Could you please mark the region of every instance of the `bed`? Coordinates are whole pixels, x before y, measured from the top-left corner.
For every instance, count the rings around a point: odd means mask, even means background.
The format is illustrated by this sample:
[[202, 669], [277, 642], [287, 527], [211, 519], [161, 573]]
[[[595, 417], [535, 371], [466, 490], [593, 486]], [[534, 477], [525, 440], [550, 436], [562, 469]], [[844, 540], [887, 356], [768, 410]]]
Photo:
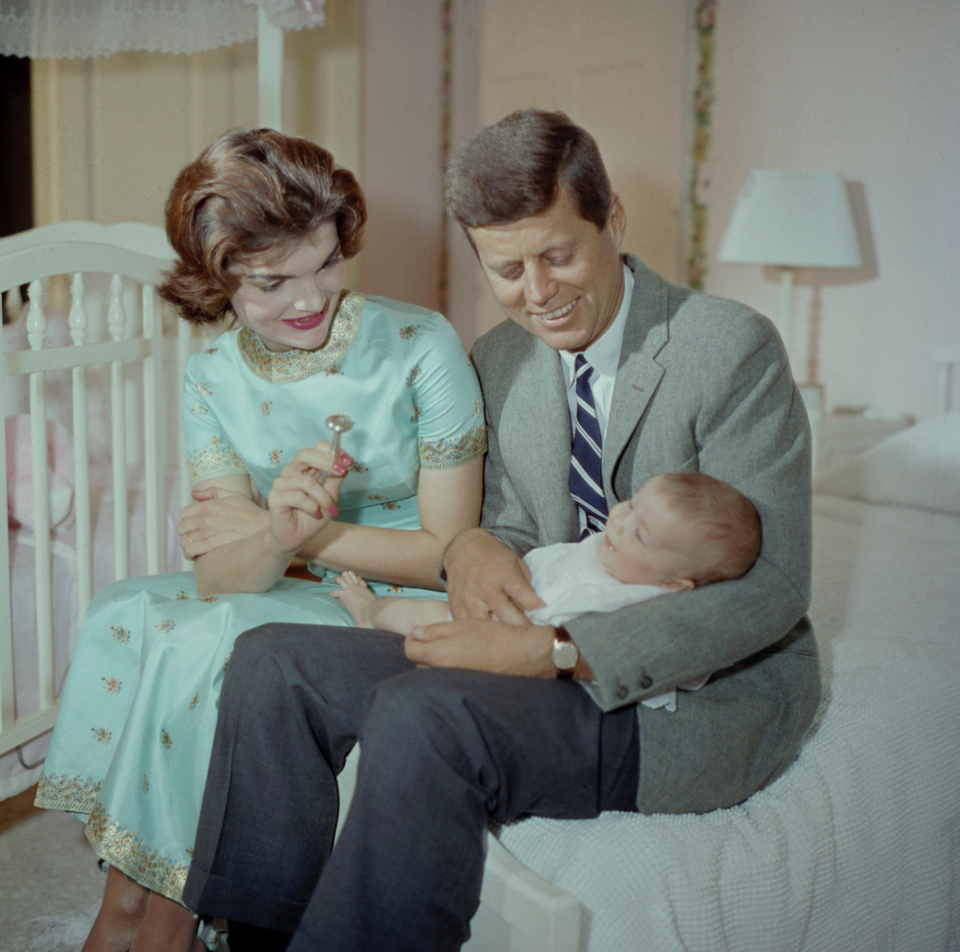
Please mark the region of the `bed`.
[[[818, 479], [814, 503], [814, 595], [811, 613], [822, 652], [825, 690], [817, 721], [796, 762], [772, 785], [738, 807], [702, 816], [654, 816], [608, 813], [593, 821], [523, 820], [490, 832], [480, 909], [473, 920], [468, 952], [672, 952], [682, 950], [960, 950], [960, 413], [912, 426]], [[178, 467], [179, 386], [173, 386], [190, 351], [206, 343], [156, 313], [151, 284], [170, 255], [159, 229], [71, 223], [0, 241], [0, 291], [46, 274], [90, 270], [125, 276], [73, 293], [103, 317], [80, 334], [73, 304], [58, 309], [50, 287], [34, 284], [23, 324], [4, 327], [3, 372], [25, 382], [3, 381], [0, 408], [29, 429], [28, 451], [14, 438], [0, 468], [8, 498], [25, 453], [34, 498], [50, 496], [51, 506], [30, 508], [27, 524], [6, 524], [0, 596], [0, 798], [33, 785], [42, 759], [80, 618], [92, 592], [113, 578], [181, 568], [174, 528], [186, 485]], [[72, 470], [69, 512], [54, 524], [53, 497]], [[352, 756], [341, 779], [344, 803], [352, 790], [356, 756]], [[91, 373], [77, 398], [72, 378]], [[70, 248], [98, 246], [84, 261]]]

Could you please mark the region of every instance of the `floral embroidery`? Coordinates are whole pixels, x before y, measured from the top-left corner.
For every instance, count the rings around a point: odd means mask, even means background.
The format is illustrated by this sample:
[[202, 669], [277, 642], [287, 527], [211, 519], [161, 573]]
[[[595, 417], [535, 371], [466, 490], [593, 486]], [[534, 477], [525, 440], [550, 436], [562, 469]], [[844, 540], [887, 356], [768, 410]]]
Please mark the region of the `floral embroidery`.
[[226, 672], [231, 658], [232, 657], [232, 653], [226, 657], [224, 661], [221, 669], [224, 674]]
[[400, 340], [409, 340], [414, 338], [418, 333], [420, 329], [418, 325], [410, 325], [403, 328], [399, 331]]
[[209, 396], [213, 394], [212, 390], [208, 384], [202, 381], [197, 381], [197, 387], [198, 393], [202, 396]]
[[331, 367], [325, 371], [325, 375], [329, 377], [332, 376], [338, 376], [342, 374], [342, 367], [338, 364]]
[[416, 424], [422, 412], [420, 406], [414, 402], [413, 408], [414, 412], [409, 419], [412, 424]]
[[218, 348], [217, 347], [213, 347], [208, 349], [205, 351], [206, 354], [211, 355], [217, 352]]
[[130, 634], [129, 630], [121, 626], [111, 626], [111, 630], [113, 633], [113, 637], [120, 643], [127, 643], [130, 639]]
[[401, 585], [395, 583], [391, 583], [388, 590], [391, 595], [398, 595], [402, 593], [403, 589]]
[[197, 692], [191, 702], [189, 706], [188, 710], [193, 710], [198, 702], [199, 696], [199, 692]]
[[181, 590], [175, 596], [175, 600], [189, 600], [190, 597], [185, 591]]
[[46, 809], [60, 809], [83, 813], [90, 813], [96, 803], [103, 781], [95, 781], [90, 777], [82, 779], [78, 776], [71, 777], [67, 775], [53, 776], [43, 773], [40, 779], [35, 804]]
[[190, 409], [192, 413], [199, 415], [207, 414], [208, 410], [204, 407], [198, 403], [194, 403]]
[[169, 856], [161, 856], [159, 850], [153, 848], [140, 836], [128, 828], [123, 828], [106, 813], [102, 805], [98, 803], [91, 814], [86, 830], [87, 837], [98, 853], [113, 866], [135, 879], [148, 888], [175, 901], [180, 901], [190, 865], [173, 861]]
[[105, 746], [110, 744], [112, 737], [112, 732], [107, 731], [104, 727], [99, 727], [97, 728], [91, 728], [95, 740], [100, 744]]
[[382, 508], [386, 510], [391, 511], [395, 510], [399, 508], [399, 503], [396, 501], [387, 501], [382, 504]]
[[371, 500], [376, 502], [384, 500], [385, 498], [384, 496], [377, 494], [368, 494], [367, 498]]
[[105, 677], [101, 679], [103, 682], [105, 690], [109, 693], [114, 694], [119, 694], [122, 687], [122, 682], [115, 677]]
[[149, 784], [148, 777], [144, 773], [142, 783], [142, 789], [145, 794], [149, 791]]
[[474, 416], [479, 416], [482, 411], [482, 400], [478, 397], [475, 401], [473, 413]]
[[350, 469], [353, 472], [360, 474], [369, 472], [370, 468], [355, 460]]
[[204, 596], [199, 599], [200, 602], [210, 604], [215, 602], [219, 600], [219, 596]]
[[192, 484], [208, 479], [226, 475], [249, 475], [248, 470], [244, 462], [233, 450], [229, 443], [219, 442], [188, 454], [187, 459], [188, 469]]
[[421, 376], [422, 372], [418, 363], [411, 370], [406, 379], [405, 385], [408, 389], [412, 387], [415, 381]]
[[272, 400], [266, 400], [260, 405], [261, 412], [264, 417], [269, 416], [272, 411]]
[[294, 349], [284, 352], [272, 352], [267, 350], [257, 336], [245, 326], [240, 330], [236, 339], [240, 355], [248, 369], [257, 376], [274, 383], [293, 382], [323, 371], [331, 373], [336, 362], [341, 358], [355, 338], [360, 326], [364, 299], [362, 295], [354, 292], [345, 292], [342, 296], [336, 313], [333, 318], [327, 342], [320, 348], [314, 351]]
[[172, 741], [169, 734], [167, 730], [162, 730], [161, 735], [161, 744], [165, 750], [170, 750], [172, 746]]
[[483, 455], [487, 448], [486, 428], [484, 424], [480, 424], [457, 437], [446, 438], [436, 441], [418, 440], [421, 468], [435, 470], [457, 467]]
[[154, 626], [156, 629], [162, 632], [167, 632], [176, 628], [176, 621], [172, 619], [166, 619]]
[[279, 465], [282, 461], [283, 457], [283, 451], [278, 449], [270, 452], [269, 457], [270, 464], [275, 466]]
[[217, 434], [211, 435], [207, 442], [210, 445], [216, 445], [222, 443], [222, 434]]

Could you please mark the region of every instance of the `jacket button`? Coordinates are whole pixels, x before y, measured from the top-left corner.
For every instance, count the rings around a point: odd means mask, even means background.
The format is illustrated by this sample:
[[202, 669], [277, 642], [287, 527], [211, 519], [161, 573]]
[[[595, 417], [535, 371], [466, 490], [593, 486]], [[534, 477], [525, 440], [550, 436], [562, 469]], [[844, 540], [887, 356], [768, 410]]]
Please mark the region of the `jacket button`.
[[618, 698], [622, 700], [626, 698], [629, 692], [627, 686], [621, 685], [618, 689], [616, 693]]
[[648, 675], [644, 674], [641, 678], [639, 682], [639, 687], [644, 690], [650, 688], [654, 682], [652, 678]]

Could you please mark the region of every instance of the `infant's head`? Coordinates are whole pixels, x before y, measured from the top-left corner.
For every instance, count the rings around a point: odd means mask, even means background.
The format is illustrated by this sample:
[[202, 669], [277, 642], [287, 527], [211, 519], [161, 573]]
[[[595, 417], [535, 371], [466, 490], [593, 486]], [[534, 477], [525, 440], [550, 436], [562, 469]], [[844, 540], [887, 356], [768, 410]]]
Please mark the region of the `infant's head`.
[[600, 561], [611, 576], [628, 584], [649, 584], [676, 590], [688, 589], [718, 581], [739, 578], [752, 567], [760, 551], [761, 529], [759, 517], [747, 498], [727, 484], [699, 472], [661, 474], [649, 480], [632, 498], [613, 507], [597, 551]]

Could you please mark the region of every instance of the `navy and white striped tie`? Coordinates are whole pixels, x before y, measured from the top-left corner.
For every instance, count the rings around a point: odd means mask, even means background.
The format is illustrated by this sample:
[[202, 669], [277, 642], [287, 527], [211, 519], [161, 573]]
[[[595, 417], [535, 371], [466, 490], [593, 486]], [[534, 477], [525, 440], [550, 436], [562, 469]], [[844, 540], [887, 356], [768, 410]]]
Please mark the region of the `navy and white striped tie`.
[[602, 487], [602, 438], [590, 382], [593, 370], [581, 353], [575, 360], [575, 381], [577, 405], [576, 422], [569, 479], [569, 490], [574, 501], [586, 517], [586, 527], [580, 534], [581, 539], [604, 528], [608, 515], [608, 509]]

